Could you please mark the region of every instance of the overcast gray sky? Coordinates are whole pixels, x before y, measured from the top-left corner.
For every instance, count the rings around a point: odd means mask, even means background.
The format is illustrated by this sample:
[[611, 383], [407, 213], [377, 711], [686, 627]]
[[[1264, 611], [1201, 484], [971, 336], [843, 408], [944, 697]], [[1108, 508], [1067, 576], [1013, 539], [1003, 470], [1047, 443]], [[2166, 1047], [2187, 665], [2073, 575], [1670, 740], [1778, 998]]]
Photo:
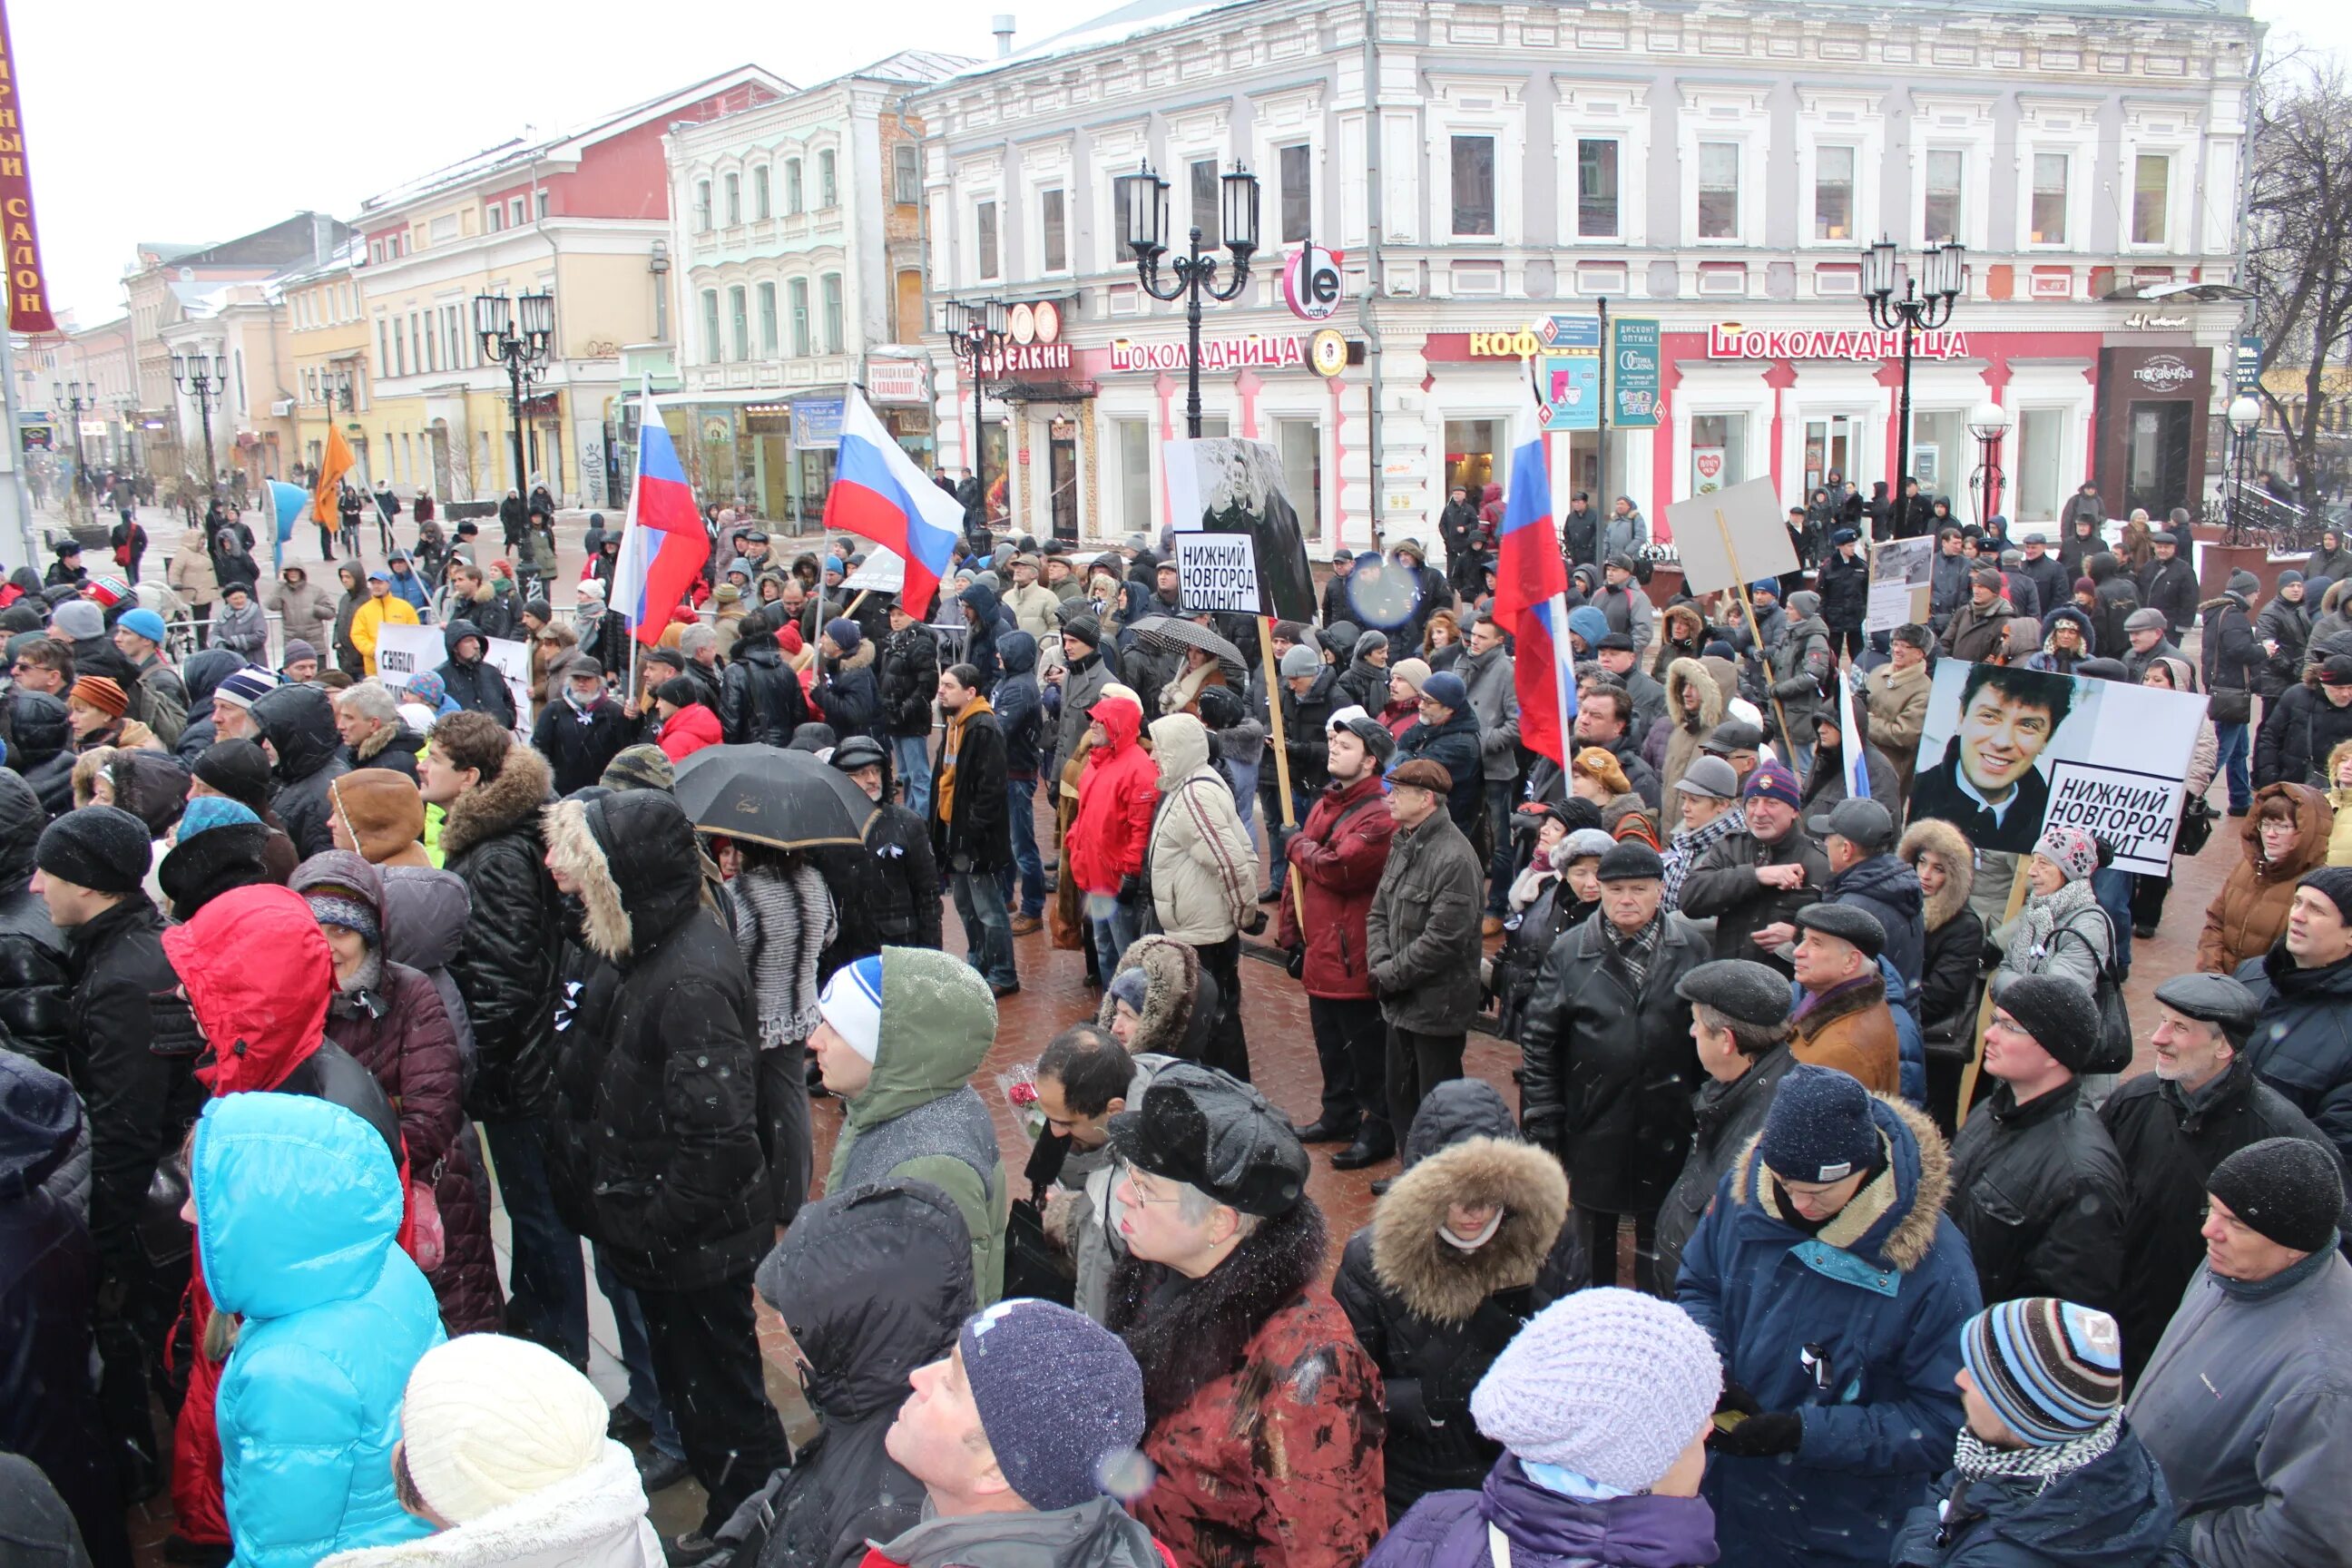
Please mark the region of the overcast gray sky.
[[[909, 46], [988, 58], [990, 15], [1013, 12], [1021, 47], [1114, 8], [1118, 0], [898, 0], [842, 5], [827, 0], [725, 0], [686, 8], [589, 0], [554, 8], [482, 0], [393, 0], [392, 5], [340, 6], [321, 0], [237, 0], [232, 5], [190, 5], [183, 0], [17, 0], [9, 13], [43, 243], [56, 301], [92, 326], [121, 312], [120, 278], [138, 240], [217, 241], [264, 226], [307, 206], [350, 217], [362, 198], [519, 133], [530, 123], [547, 134], [742, 63], [757, 63], [806, 86]], [[2340, 0], [2255, 0], [2256, 14], [2274, 24], [2273, 48], [2289, 37], [2352, 57], [2352, 10]]]

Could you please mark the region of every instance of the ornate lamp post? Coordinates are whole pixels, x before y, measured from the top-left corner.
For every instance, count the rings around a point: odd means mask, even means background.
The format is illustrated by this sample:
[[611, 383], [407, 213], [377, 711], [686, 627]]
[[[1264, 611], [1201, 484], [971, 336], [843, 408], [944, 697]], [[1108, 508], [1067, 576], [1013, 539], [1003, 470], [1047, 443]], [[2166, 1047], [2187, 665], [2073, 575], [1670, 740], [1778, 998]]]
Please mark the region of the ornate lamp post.
[[1978, 497], [1978, 522], [1984, 525], [2000, 508], [2004, 475], [2000, 464], [2000, 446], [2013, 425], [2013, 416], [2005, 406], [1987, 401], [1970, 413], [1969, 423], [1971, 436], [1979, 443], [1979, 463], [1970, 483]]
[[511, 299], [503, 295], [482, 294], [474, 299], [474, 322], [483, 357], [504, 364], [509, 375], [513, 486], [520, 494], [528, 483], [521, 414], [529, 385], [542, 375], [550, 361], [553, 322], [553, 298], [551, 292], [524, 293]]
[[1202, 297], [1226, 303], [1237, 297], [1248, 280], [1250, 259], [1259, 242], [1259, 184], [1239, 163], [1221, 179], [1221, 219], [1232, 269], [1221, 287], [1217, 281], [1220, 260], [1202, 248], [1202, 232], [1197, 226], [1191, 227], [1188, 254], [1177, 256], [1168, 265], [1172, 279], [1163, 287], [1160, 277], [1160, 258], [1167, 250], [1169, 184], [1152, 172], [1147, 161], [1139, 176], [1128, 184], [1124, 216], [1125, 241], [1135, 257], [1141, 286], [1151, 297], [1165, 301], [1185, 299], [1188, 331], [1187, 436], [1201, 437], [1200, 347]]
[[[984, 383], [989, 363], [1000, 355], [1010, 334], [1010, 310], [1004, 302], [993, 300], [976, 303], [950, 300], [944, 307], [944, 321], [951, 350], [961, 372], [971, 383], [973, 400], [971, 466], [979, 495], [979, 523], [984, 530], [988, 521], [983, 412]], [[966, 518], [968, 529], [973, 520]]]
[[1906, 502], [1902, 489], [1909, 475], [1912, 427], [1911, 381], [1914, 339], [1917, 332], [1940, 329], [1950, 318], [1965, 276], [1965, 249], [1957, 240], [1926, 246], [1916, 269], [1901, 268], [1895, 242], [1884, 237], [1862, 253], [1861, 286], [1871, 321], [1881, 331], [1901, 330], [1901, 361], [1896, 471], [1892, 488], [1900, 518]]
[[2247, 542], [2243, 504], [2248, 460], [2262, 417], [2261, 405], [2252, 394], [2241, 393], [2231, 404], [2226, 414], [2233, 436], [2232, 477], [2226, 514], [2227, 542], [2234, 546]]
[[53, 383], [54, 403], [59, 409], [68, 411], [73, 422], [75, 458], [74, 492], [81, 510], [87, 512], [91, 510], [92, 499], [87, 470], [86, 454], [81, 427], [81, 415], [95, 405], [94, 400], [84, 396], [83, 384], [79, 381]]
[[227, 379], [227, 363], [225, 356], [184, 355], [172, 355], [173, 381], [182, 392], [198, 403], [205, 447], [208, 498], [216, 497], [218, 489], [215, 455], [210, 419], [210, 408], [225, 400]]

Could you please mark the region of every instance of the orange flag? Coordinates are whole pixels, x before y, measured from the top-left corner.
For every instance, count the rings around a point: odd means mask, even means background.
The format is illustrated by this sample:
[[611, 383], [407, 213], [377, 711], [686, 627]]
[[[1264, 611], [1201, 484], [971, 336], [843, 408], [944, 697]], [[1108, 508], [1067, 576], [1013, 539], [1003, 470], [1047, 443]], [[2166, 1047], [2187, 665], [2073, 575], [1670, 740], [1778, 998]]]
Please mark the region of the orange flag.
[[323, 527], [332, 531], [340, 525], [339, 488], [342, 479], [355, 466], [353, 456], [340, 426], [331, 423], [313, 499], [313, 518]]

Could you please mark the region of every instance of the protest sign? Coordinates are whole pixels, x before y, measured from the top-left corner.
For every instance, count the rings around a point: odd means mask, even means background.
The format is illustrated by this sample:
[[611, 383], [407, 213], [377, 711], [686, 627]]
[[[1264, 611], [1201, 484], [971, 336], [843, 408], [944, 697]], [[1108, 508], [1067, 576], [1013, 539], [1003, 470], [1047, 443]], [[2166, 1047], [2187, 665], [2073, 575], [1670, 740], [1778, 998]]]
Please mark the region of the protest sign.
[[903, 557], [884, 546], [867, 543], [866, 547], [866, 559], [863, 564], [844, 578], [843, 588], [852, 592], [898, 593], [904, 586], [906, 563]]
[[1784, 511], [1770, 479], [1760, 478], [1668, 504], [1663, 512], [1680, 556], [1685, 588], [1695, 595], [1730, 589], [1738, 584], [1796, 572], [1800, 568], [1795, 546], [1783, 519]]
[[[1297, 515], [1286, 492], [1279, 455], [1270, 444], [1231, 437], [1169, 440], [1161, 448], [1181, 582], [1188, 582], [1183, 563], [1192, 560], [1204, 598], [1196, 599], [1188, 586], [1180, 603], [1187, 612], [1228, 610], [1284, 619], [1313, 621], [1317, 614], [1316, 594]], [[1240, 603], [1244, 573], [1255, 595], [1248, 605]], [[1205, 536], [1223, 536], [1213, 548], [1202, 542]]]
[[1935, 540], [1925, 537], [1882, 542], [1872, 546], [1869, 558], [1869, 595], [1864, 629], [1869, 632], [1889, 631], [1906, 623], [1924, 624], [1927, 621]]
[[[387, 624], [380, 628], [376, 651], [377, 679], [387, 687], [404, 693], [414, 676], [431, 672], [448, 660], [443, 626]], [[530, 650], [527, 642], [487, 637], [485, 660], [502, 676], [515, 708], [518, 733], [527, 733], [530, 723]], [[625, 680], [627, 671], [614, 672]]]
[[1937, 817], [1954, 823], [1979, 850], [2029, 853], [2047, 825], [2078, 826], [2109, 846], [2118, 869], [2157, 876], [2168, 875], [2189, 761], [2205, 711], [2204, 697], [2136, 685], [1991, 665], [1965, 665], [1948, 659], [1934, 673], [1910, 804], [1910, 818]]

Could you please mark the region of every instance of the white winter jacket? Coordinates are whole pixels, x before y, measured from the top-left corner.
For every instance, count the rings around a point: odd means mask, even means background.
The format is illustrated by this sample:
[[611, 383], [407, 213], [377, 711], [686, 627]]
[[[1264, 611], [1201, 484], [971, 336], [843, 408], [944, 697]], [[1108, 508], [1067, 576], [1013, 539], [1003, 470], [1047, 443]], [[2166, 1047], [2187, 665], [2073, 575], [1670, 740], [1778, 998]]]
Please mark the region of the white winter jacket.
[[658, 1535], [646, 1518], [647, 1502], [635, 1461], [627, 1448], [608, 1439], [599, 1462], [582, 1474], [448, 1530], [399, 1544], [336, 1553], [322, 1560], [319, 1568], [664, 1568], [666, 1560]]
[[1197, 717], [1179, 713], [1157, 719], [1149, 726], [1161, 795], [1147, 847], [1145, 870], [1161, 932], [1194, 947], [1218, 943], [1234, 936], [1256, 908], [1257, 860], [1246, 830], [1242, 826], [1229, 784], [1211, 763], [1208, 733]]

